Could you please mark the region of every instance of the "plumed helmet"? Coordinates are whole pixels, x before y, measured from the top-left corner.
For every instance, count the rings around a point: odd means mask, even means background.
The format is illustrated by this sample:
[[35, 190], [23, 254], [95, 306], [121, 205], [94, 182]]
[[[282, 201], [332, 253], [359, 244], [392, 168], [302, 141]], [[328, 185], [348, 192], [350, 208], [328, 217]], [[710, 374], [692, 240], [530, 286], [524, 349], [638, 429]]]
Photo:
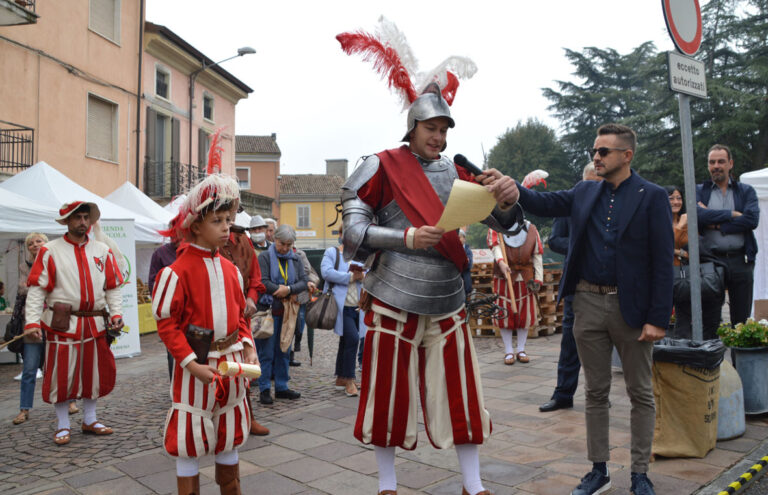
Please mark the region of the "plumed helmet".
[[419, 97], [414, 100], [409, 109], [407, 117], [407, 130], [401, 141], [410, 141], [410, 133], [415, 128], [417, 121], [423, 121], [438, 117], [444, 117], [448, 119], [450, 128], [454, 127], [455, 123], [451, 116], [450, 107], [442, 95], [439, 86], [435, 83], [431, 83]]

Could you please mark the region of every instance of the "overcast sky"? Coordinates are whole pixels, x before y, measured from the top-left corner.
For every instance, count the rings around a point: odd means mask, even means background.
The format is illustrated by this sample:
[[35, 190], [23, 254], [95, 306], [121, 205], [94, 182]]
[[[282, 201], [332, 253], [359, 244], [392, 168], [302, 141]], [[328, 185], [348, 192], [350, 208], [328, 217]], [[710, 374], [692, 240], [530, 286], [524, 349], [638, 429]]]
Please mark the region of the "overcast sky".
[[477, 163], [482, 162], [482, 147], [488, 152], [507, 128], [534, 116], [556, 129], [559, 123], [551, 116], [540, 88], [555, 87], [555, 81], [571, 79], [572, 66], [565, 60], [563, 48], [579, 50], [588, 46], [613, 48], [624, 54], [644, 41], [653, 40], [660, 52], [674, 49], [666, 30], [661, 2], [648, 0], [582, 0], [494, 1], [478, 0], [426, 2], [417, 0], [351, 1], [173, 0], [147, 0], [146, 20], [166, 26], [216, 62], [236, 53], [237, 47], [252, 46], [258, 53], [231, 60], [222, 66], [255, 90], [248, 99], [239, 101], [236, 112], [236, 134], [276, 135], [282, 154], [282, 174], [324, 173], [326, 158], [347, 158], [351, 171], [359, 157], [397, 146], [404, 132], [406, 116], [399, 99], [360, 57], [343, 54], [335, 34], [360, 29], [372, 32], [381, 14], [395, 23], [407, 38], [422, 70], [431, 69], [451, 54], [471, 57], [479, 68], [474, 78], [462, 82], [451, 110], [457, 126], [449, 132], [447, 154], [462, 153]]

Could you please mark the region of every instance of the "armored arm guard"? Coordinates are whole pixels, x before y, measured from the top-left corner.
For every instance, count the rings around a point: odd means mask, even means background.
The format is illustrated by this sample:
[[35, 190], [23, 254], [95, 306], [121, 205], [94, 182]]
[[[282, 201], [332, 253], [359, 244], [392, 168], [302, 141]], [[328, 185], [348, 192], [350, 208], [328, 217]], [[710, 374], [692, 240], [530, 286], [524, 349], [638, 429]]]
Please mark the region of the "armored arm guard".
[[342, 207], [344, 257], [346, 261], [354, 260], [363, 262], [371, 255], [379, 250], [405, 248], [404, 230], [378, 226], [376, 222], [376, 212], [358, 196], [358, 190], [368, 182], [377, 172], [379, 165], [378, 156], [372, 155], [365, 159], [343, 186], [341, 199]]

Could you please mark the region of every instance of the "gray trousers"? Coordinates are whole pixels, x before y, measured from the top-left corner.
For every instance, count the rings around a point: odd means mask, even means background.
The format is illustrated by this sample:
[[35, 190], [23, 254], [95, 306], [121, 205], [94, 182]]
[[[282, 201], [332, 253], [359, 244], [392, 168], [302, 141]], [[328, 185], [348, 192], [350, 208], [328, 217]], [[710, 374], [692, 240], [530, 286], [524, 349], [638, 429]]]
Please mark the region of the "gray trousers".
[[655, 408], [652, 383], [652, 343], [638, 341], [642, 329], [629, 327], [625, 322], [620, 311], [618, 294], [606, 295], [577, 291], [573, 303], [575, 319], [573, 332], [585, 376], [586, 418], [588, 457], [591, 462], [606, 462], [610, 460], [609, 443], [609, 395], [611, 384], [611, 361], [612, 347], [615, 346], [621, 359], [625, 383], [631, 404], [631, 472], [647, 473], [650, 458], [655, 422]]

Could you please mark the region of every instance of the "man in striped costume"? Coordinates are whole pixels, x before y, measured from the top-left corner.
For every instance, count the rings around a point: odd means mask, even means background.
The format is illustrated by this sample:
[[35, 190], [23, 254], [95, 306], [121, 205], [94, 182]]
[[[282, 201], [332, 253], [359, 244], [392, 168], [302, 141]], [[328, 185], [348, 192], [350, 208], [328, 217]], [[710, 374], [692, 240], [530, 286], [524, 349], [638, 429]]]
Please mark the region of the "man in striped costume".
[[27, 283], [29, 287], [26, 306], [26, 334], [32, 339], [41, 339], [44, 331], [46, 336], [46, 359], [42, 395], [43, 401], [54, 404], [58, 422], [54, 442], [60, 446], [70, 442], [69, 401], [83, 397], [84, 416], [81, 428], [83, 433], [108, 436], [113, 431], [96, 419], [96, 399], [108, 395], [114, 387], [116, 373], [114, 357], [109, 347], [105, 326], [111, 313], [110, 323], [115, 330], [122, 328], [121, 305], [122, 297], [119, 286], [124, 282], [114, 254], [107, 244], [87, 238], [92, 224], [98, 221], [100, 214], [97, 204], [77, 201], [63, 205], [56, 221], [68, 227], [68, 232], [62, 237], [47, 243], [40, 249], [31, 269]]
[[[536, 298], [543, 281], [543, 247], [536, 226], [525, 220], [523, 229], [514, 236], [503, 235], [489, 229], [487, 243], [493, 253], [495, 262], [493, 283], [494, 293], [499, 296], [499, 305], [506, 310], [506, 316], [497, 320], [505, 350], [505, 364], [510, 365], [515, 364], [515, 359], [522, 363], [528, 363], [530, 359], [525, 351], [525, 345], [530, 327], [536, 324], [538, 320]], [[514, 294], [510, 294], [509, 285], [505, 276], [510, 273]], [[516, 353], [513, 346], [513, 329], [517, 336], [517, 346]], [[515, 306], [512, 305], [512, 297], [515, 297]]]

